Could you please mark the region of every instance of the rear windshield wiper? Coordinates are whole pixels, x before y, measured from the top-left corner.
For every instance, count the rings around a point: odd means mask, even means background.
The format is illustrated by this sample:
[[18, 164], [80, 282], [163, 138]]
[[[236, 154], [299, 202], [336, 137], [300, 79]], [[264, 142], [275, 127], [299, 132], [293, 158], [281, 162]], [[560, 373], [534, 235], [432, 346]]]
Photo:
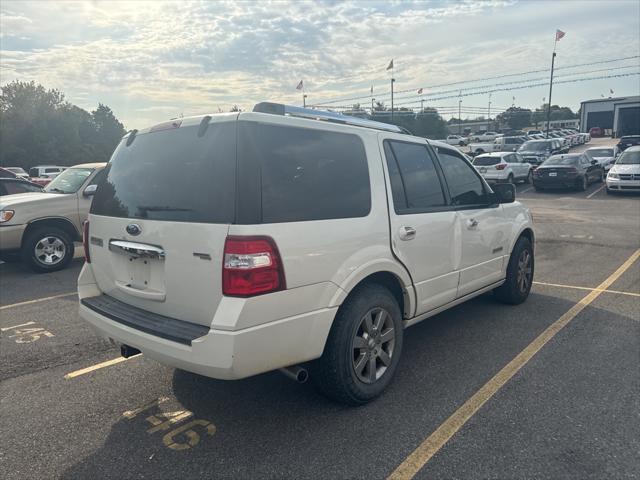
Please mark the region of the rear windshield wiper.
[[56, 187], [49, 189], [48, 192], [53, 192], [66, 193], [65, 191], [58, 188], [54, 188]]

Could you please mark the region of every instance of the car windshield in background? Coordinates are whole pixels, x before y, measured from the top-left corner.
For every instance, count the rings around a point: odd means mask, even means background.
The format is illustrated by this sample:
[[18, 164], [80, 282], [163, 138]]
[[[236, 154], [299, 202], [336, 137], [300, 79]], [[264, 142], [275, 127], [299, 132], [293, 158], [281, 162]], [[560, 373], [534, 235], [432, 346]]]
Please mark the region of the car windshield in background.
[[480, 157], [476, 157], [473, 161], [474, 166], [488, 166], [495, 165], [499, 163], [500, 163], [501, 159], [500, 157], [478, 156]]
[[622, 154], [616, 162], [616, 165], [629, 164], [633, 164], [635, 165], [640, 164], [640, 151], [627, 151]]
[[595, 150], [589, 150], [584, 153], [591, 158], [600, 157], [613, 157], [614, 153], [613, 149], [599, 149]]
[[579, 159], [579, 155], [556, 155], [558, 156], [553, 156], [546, 160], [542, 165], [547, 166], [556, 166], [571, 165], [575, 165]]
[[49, 193], [61, 193], [68, 194], [77, 192], [84, 182], [90, 176], [94, 169], [86, 168], [71, 168], [62, 172], [43, 189]]
[[542, 141], [544, 142], [532, 141], [528, 141], [521, 146], [519, 150], [526, 151], [543, 151], [550, 150], [551, 146], [551, 142]]

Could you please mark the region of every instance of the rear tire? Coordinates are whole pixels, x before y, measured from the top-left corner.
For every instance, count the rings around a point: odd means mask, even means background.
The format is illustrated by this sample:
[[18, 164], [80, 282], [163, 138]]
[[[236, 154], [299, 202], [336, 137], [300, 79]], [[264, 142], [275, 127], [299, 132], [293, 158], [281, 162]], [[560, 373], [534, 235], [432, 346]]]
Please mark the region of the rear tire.
[[362, 405], [379, 396], [391, 382], [397, 368], [402, 351], [403, 337], [402, 316], [397, 301], [388, 289], [376, 284], [365, 284], [356, 289], [339, 309], [328, 337], [322, 357], [311, 364], [310, 376], [316, 387], [321, 393], [333, 400], [350, 405]]
[[22, 260], [19, 253], [2, 253], [4, 254], [0, 254], [0, 260], [6, 263], [18, 263]]
[[578, 183], [577, 188], [580, 191], [586, 191], [587, 189], [589, 184], [586, 175], [584, 175], [580, 181], [580, 183]]
[[514, 176], [511, 172], [508, 176], [507, 181], [507, 183], [513, 184], [515, 183], [514, 178]]
[[532, 245], [528, 238], [521, 236], [516, 243], [513, 250], [508, 263], [506, 279], [504, 284], [493, 290], [497, 299], [506, 304], [516, 305], [524, 302], [529, 295], [533, 280], [534, 272], [534, 257]]
[[72, 260], [74, 255], [74, 245], [69, 235], [64, 231], [54, 227], [48, 227], [44, 226], [35, 229], [28, 234], [24, 241], [21, 253], [22, 261], [34, 271], [38, 273], [44, 273], [56, 271], [66, 268]]

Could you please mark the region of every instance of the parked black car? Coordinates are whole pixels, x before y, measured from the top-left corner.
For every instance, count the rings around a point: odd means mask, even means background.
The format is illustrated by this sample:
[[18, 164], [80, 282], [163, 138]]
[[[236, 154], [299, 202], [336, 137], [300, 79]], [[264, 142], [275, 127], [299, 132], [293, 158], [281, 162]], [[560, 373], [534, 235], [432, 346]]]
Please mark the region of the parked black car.
[[535, 167], [538, 166], [551, 156], [556, 154], [565, 153], [565, 148], [563, 145], [561, 140], [555, 139], [548, 139], [546, 140], [531, 140], [526, 142], [519, 147], [518, 152], [524, 159], [527, 162], [531, 164]]
[[33, 192], [41, 192], [43, 191], [42, 187], [34, 183], [18, 178], [14, 178], [0, 177], [0, 196], [22, 193]]
[[621, 137], [617, 145], [618, 148], [622, 151], [623, 151], [627, 148], [633, 146], [640, 145], [640, 135], [628, 135], [630, 136], [625, 136]]
[[576, 188], [582, 191], [586, 190], [591, 183], [596, 182], [602, 182], [604, 179], [604, 170], [597, 160], [590, 161], [584, 154], [563, 154], [551, 156], [535, 170], [533, 172], [533, 183], [536, 190], [538, 191], [549, 188]]

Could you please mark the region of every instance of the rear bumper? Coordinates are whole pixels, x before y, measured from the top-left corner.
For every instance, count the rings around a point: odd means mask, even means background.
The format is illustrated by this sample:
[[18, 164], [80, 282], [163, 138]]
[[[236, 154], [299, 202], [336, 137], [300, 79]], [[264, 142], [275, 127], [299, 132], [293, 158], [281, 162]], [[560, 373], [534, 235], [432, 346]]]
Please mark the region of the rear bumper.
[[93, 277], [85, 274], [86, 264], [79, 278], [80, 317], [89, 323], [99, 336], [136, 348], [146, 356], [164, 364], [213, 378], [230, 380], [242, 378], [315, 359], [321, 356], [337, 307], [321, 309], [234, 331], [210, 329], [201, 336], [186, 342], [175, 341], [141, 330], [133, 319], [128, 322], [116, 321], [86, 305], [87, 300], [103, 295], [94, 283], [83, 283], [83, 278]]
[[0, 251], [5, 251], [16, 250], [20, 249], [22, 240], [23, 233], [26, 228], [26, 223], [21, 225], [4, 225], [0, 226]]

